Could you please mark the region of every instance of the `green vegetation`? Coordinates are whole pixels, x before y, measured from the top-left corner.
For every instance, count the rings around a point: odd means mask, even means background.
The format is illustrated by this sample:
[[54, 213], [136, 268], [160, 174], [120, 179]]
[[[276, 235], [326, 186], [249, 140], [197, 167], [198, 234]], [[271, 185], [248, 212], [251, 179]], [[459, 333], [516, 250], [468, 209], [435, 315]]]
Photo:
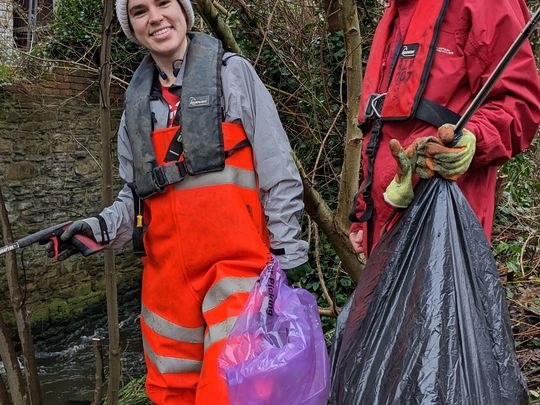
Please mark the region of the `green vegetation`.
[[[135, 379], [127, 383], [122, 389], [119, 396], [118, 405], [149, 405], [150, 402], [146, 394], [145, 387], [145, 376]], [[107, 404], [107, 401], [104, 403]]]
[[12, 67], [4, 65], [0, 65], [0, 87], [12, 84], [15, 80], [15, 75]]
[[[60, 0], [56, 6], [56, 17], [53, 23], [49, 28], [49, 32], [45, 39], [44, 54], [51, 59], [75, 62], [95, 68], [99, 67], [102, 15], [103, 5], [101, 0]], [[116, 19], [114, 19], [112, 30], [118, 34], [113, 36], [112, 51], [112, 57], [113, 75], [127, 80], [142, 58], [143, 54], [139, 47], [130, 41], [124, 36]]]
[[[227, 24], [232, 27], [240, 46], [272, 93], [293, 147], [314, 185], [331, 207], [335, 209], [343, 154], [343, 142], [346, 124], [343, 101], [347, 93], [343, 75], [344, 41], [342, 33], [328, 33], [324, 16], [316, 2], [302, 10], [293, 10], [295, 2], [247, 1], [245, 10], [230, 0], [220, 2], [228, 11]], [[493, 249], [508, 296], [518, 354], [534, 397], [540, 397], [540, 354], [540, 273], [540, 142], [538, 138], [532, 148], [505, 164], [499, 172], [506, 183], [498, 204], [492, 241]], [[54, 60], [63, 60], [97, 68], [99, 64], [102, 0], [59, 0], [56, 5], [56, 19], [49, 29], [45, 44], [35, 50]], [[312, 271], [300, 277], [300, 285], [317, 296], [320, 307], [327, 308], [328, 304], [322, 293], [317, 268], [322, 269], [325, 284], [336, 307], [341, 309], [354, 289], [354, 284], [341, 268], [339, 260], [326, 237], [313, 222], [306, 219], [304, 237], [311, 242], [310, 260]], [[127, 81], [142, 57], [140, 49], [125, 38], [115, 20], [113, 43], [113, 74]], [[372, 33], [383, 7], [377, 1], [367, 0], [359, 3], [363, 41], [363, 59], [367, 59]], [[120, 404], [147, 404], [143, 378], [126, 383], [120, 398]], [[331, 342], [336, 318], [324, 316], [322, 320], [327, 342]], [[0, 87], [12, 81], [13, 73], [7, 66], [0, 66]], [[52, 302], [49, 307], [61, 314], [66, 311], [64, 302]], [[533, 10], [540, 4], [539, 0], [532, 0], [527, 2]], [[538, 32], [532, 39], [534, 49], [538, 50]], [[197, 29], [207, 29], [199, 19]]]

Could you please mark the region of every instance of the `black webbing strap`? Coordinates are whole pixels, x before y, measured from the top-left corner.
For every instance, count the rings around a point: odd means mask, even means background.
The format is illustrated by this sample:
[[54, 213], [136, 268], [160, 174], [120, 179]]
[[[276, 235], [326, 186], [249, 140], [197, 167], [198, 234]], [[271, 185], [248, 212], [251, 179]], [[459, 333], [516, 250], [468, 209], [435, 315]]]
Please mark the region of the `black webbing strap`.
[[374, 209], [373, 204], [373, 200], [371, 196], [371, 189], [373, 178], [374, 162], [380, 141], [380, 137], [383, 124], [381, 120], [377, 119], [374, 124], [369, 142], [366, 149], [366, 154], [368, 158], [367, 175], [365, 180], [360, 190], [362, 194], [366, 207], [361, 217], [356, 222], [364, 222], [369, 220], [372, 218]]
[[373, 223], [372, 219], [374, 210], [374, 204], [371, 193], [375, 157], [380, 141], [380, 137], [383, 123], [380, 119], [376, 119], [372, 130], [370, 140], [366, 149], [366, 154], [368, 158], [367, 176], [360, 190], [362, 194], [365, 205], [365, 209], [362, 215], [357, 222], [367, 222], [367, 239], [368, 237], [367, 243], [368, 253], [371, 249], [373, 238]]
[[455, 124], [458, 122], [461, 117], [460, 115], [447, 108], [440, 104], [433, 101], [422, 98], [420, 101], [414, 116], [414, 119], [421, 120], [430, 124], [437, 128], [446, 123]]
[[[373, 216], [374, 206], [373, 200], [371, 194], [371, 189], [373, 178], [375, 156], [377, 151], [383, 124], [382, 119], [375, 119], [370, 140], [366, 149], [366, 154], [368, 158], [367, 176], [358, 193], [362, 194], [366, 207], [361, 217], [357, 219], [356, 212], [357, 195], [353, 203], [349, 219], [353, 222], [367, 222], [368, 232], [368, 250], [370, 252], [373, 238], [373, 225], [371, 220]], [[423, 98], [419, 103], [413, 119], [421, 120], [437, 128], [446, 123], [456, 124], [460, 120], [460, 115], [437, 103]], [[384, 104], [384, 100], [380, 104]]]
[[180, 182], [184, 179], [187, 174], [187, 170], [184, 162], [176, 162], [172, 164], [159, 166], [154, 167], [151, 171], [144, 173], [139, 179], [137, 183], [135, 192], [140, 199], [146, 199], [164, 191], [167, 186]]
[[101, 242], [99, 242], [103, 245], [108, 245], [110, 242], [110, 237], [108, 231], [107, 225], [105, 220], [102, 216], [98, 214], [93, 217], [99, 220], [98, 221], [100, 226], [101, 238]]
[[246, 147], [250, 146], [250, 142], [246, 139], [245, 139], [241, 141], [240, 142], [230, 149], [225, 151], [225, 155], [227, 159], [229, 157], [232, 155], [237, 151]]
[[182, 128], [180, 127], [175, 134], [172, 139], [170, 144], [169, 144], [167, 153], [165, 157], [164, 162], [173, 162], [178, 160], [182, 154], [184, 149], [183, 145], [182, 132]]
[[135, 190], [133, 183], [129, 183], [128, 185], [132, 191], [133, 197], [134, 216], [135, 220], [132, 234], [132, 238], [133, 250], [136, 257], [142, 257], [146, 256], [146, 252], [144, 247], [143, 238], [144, 234], [143, 211], [143, 207], [144, 203], [138, 196]]

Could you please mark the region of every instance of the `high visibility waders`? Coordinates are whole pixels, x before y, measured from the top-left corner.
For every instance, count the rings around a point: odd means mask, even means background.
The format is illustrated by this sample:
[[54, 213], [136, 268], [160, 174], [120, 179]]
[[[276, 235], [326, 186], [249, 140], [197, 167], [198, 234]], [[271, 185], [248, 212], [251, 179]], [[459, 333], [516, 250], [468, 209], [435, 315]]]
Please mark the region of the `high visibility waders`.
[[[217, 358], [229, 332], [259, 274], [270, 259], [269, 243], [263, 210], [259, 199], [257, 179], [250, 147], [242, 147], [226, 158], [224, 170], [187, 177], [182, 181], [168, 186], [166, 191], [144, 200], [144, 217], [147, 228], [143, 239], [147, 256], [143, 258], [142, 313], [141, 322], [145, 355], [148, 369], [147, 390], [150, 399], [158, 404], [228, 404], [225, 381], [217, 372]], [[166, 152], [171, 140], [177, 131], [177, 126], [154, 131], [152, 138], [158, 164], [163, 165]], [[222, 123], [225, 153], [246, 139], [242, 126], [231, 123]]]

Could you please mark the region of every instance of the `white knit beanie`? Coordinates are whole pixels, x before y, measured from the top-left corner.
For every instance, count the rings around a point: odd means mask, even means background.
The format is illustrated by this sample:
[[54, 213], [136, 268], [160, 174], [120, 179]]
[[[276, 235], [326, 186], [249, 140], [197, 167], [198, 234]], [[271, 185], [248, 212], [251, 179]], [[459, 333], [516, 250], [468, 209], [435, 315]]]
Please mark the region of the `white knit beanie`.
[[[121, 27], [127, 38], [136, 43], [138, 43], [133, 34], [129, 23], [128, 10], [127, 8], [128, 0], [116, 0], [116, 11], [117, 17], [120, 23]], [[186, 13], [187, 23], [187, 30], [190, 31], [194, 23], [194, 12], [190, 0], [177, 0]]]

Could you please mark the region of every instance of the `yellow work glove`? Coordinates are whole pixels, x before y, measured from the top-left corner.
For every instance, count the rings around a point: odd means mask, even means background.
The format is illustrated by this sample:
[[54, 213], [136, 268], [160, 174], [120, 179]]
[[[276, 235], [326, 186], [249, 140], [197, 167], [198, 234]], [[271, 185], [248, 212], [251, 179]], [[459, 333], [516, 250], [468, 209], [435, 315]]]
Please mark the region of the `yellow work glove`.
[[404, 150], [398, 140], [392, 139], [389, 144], [392, 156], [394, 157], [397, 163], [397, 169], [395, 177], [387, 187], [385, 192], [383, 195], [385, 201], [392, 206], [399, 208], [405, 208], [410, 204], [414, 197], [412, 181], [412, 175], [415, 169], [416, 153], [416, 143], [414, 143], [406, 150]]
[[445, 124], [438, 129], [438, 136], [419, 139], [416, 144], [416, 151], [417, 155], [416, 164], [416, 172], [423, 178], [429, 178], [436, 172], [442, 177], [449, 180], [456, 180], [467, 171], [475, 153], [476, 147], [476, 138], [474, 134], [467, 129], [463, 129], [461, 138], [455, 146], [450, 146], [454, 138], [454, 126], [451, 124]]

